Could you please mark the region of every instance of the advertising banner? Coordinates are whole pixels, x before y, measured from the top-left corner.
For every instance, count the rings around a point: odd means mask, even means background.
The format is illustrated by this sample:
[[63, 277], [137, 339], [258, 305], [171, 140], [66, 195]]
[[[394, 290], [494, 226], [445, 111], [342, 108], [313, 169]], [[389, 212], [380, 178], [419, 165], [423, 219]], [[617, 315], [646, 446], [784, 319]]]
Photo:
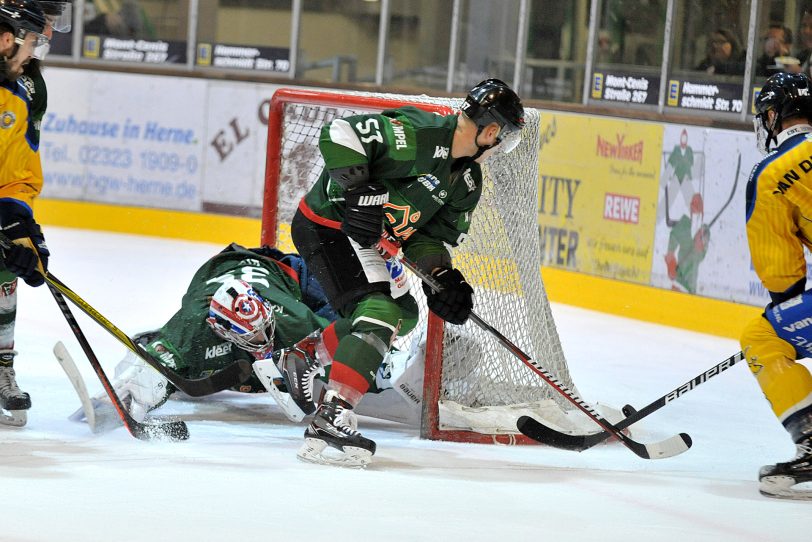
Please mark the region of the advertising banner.
[[196, 47], [196, 64], [199, 66], [242, 69], [271, 72], [288, 72], [290, 68], [290, 56], [288, 48], [271, 47], [199, 42]]
[[760, 305], [766, 304], [768, 298], [751, 268], [745, 225], [745, 189], [749, 175], [760, 155], [755, 148], [755, 137], [752, 133], [666, 124], [664, 131], [658, 219], [655, 235], [654, 259], [652, 269], [652, 285], [724, 300]]
[[616, 120], [557, 113], [542, 114], [539, 185], [539, 220], [545, 264], [562, 267], [591, 274], [645, 284], [649, 284], [658, 187], [662, 126], [657, 124]]
[[150, 64], [186, 64], [186, 41], [159, 40], [125, 39], [109, 36], [85, 35], [83, 39], [82, 57], [92, 59]]
[[237, 207], [245, 208], [239, 212], [247, 216], [258, 216], [261, 211], [266, 158], [268, 112], [271, 97], [278, 86], [267, 84], [238, 84], [212, 81], [208, 85], [208, 105], [206, 112], [208, 135], [206, 139], [205, 170], [203, 181], [203, 209], [214, 211]]
[[741, 84], [723, 83], [708, 81], [694, 81], [671, 79], [668, 82], [666, 98], [666, 106], [720, 112], [740, 113], [742, 109], [742, 98], [743, 88]]
[[182, 210], [200, 210], [201, 178], [205, 140], [205, 116], [199, 113], [205, 109], [206, 81], [172, 77], [152, 77], [105, 72], [51, 68], [45, 73], [50, 91], [48, 111], [42, 121], [40, 150], [44, 169], [44, 196], [49, 197]]
[[591, 96], [592, 100], [603, 100], [634, 104], [657, 105], [661, 77], [647, 74], [641, 74], [625, 72], [619, 73], [602, 71], [593, 73]]

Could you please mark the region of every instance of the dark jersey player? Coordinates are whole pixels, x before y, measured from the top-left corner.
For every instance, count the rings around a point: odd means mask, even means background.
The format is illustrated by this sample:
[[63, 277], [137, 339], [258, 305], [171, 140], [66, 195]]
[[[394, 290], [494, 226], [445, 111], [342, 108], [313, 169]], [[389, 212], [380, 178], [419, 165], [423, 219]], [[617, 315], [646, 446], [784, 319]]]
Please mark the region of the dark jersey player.
[[301, 202], [292, 223], [292, 237], [297, 250], [319, 282], [332, 306], [350, 323], [350, 332], [337, 343], [327, 393], [306, 433], [299, 457], [305, 461], [365, 467], [375, 452], [375, 443], [358, 432], [353, 409], [372, 384], [376, 370], [395, 338], [414, 329], [419, 311], [395, 260], [387, 261], [375, 247], [383, 233], [399, 241], [406, 256], [442, 284], [442, 292], [427, 291], [428, 307], [448, 323], [463, 324], [473, 308], [473, 289], [452, 263], [448, 247], [457, 246], [466, 236], [483, 187], [480, 163], [492, 152], [509, 152], [520, 142], [525, 113], [518, 96], [504, 82], [490, 78], [471, 89], [459, 113], [443, 116], [408, 106], [375, 114], [356, 115], [331, 121], [322, 128], [319, 146], [326, 165], [320, 177]]

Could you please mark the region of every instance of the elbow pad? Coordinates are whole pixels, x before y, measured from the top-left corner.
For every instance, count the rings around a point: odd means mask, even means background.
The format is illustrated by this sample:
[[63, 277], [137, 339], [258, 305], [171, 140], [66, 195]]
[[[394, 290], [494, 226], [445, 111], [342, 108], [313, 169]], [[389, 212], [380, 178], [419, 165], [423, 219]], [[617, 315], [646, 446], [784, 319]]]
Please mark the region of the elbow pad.
[[368, 164], [360, 164], [351, 166], [329, 169], [330, 178], [341, 186], [345, 190], [351, 190], [369, 184], [370, 177]]

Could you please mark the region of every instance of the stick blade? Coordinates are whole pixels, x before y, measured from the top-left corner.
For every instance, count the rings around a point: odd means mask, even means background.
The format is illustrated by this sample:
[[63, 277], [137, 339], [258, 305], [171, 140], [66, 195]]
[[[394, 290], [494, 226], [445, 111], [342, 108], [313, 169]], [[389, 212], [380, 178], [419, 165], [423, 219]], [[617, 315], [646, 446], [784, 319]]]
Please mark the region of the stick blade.
[[538, 442], [558, 448], [567, 450], [580, 452], [592, 446], [590, 437], [599, 437], [606, 435], [604, 438], [608, 437], [604, 432], [600, 432], [586, 435], [570, 434], [564, 433], [549, 427], [529, 416], [521, 416], [517, 421], [517, 429], [526, 436]]
[[133, 420], [133, 423], [126, 424], [131, 434], [140, 440], [149, 441], [169, 441], [174, 442], [189, 440], [189, 433], [188, 428], [185, 422], [179, 420], [156, 423], [138, 423]]

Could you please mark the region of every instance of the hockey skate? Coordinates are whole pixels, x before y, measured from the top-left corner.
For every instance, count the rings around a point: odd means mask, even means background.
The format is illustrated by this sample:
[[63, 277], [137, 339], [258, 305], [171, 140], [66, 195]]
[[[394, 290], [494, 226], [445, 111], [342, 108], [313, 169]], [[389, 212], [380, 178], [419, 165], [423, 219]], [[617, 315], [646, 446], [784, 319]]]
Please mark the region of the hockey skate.
[[24, 426], [27, 422], [27, 410], [31, 408], [31, 402], [29, 394], [22, 391], [17, 384], [15, 372], [13, 368], [13, 363], [16, 352], [12, 350], [0, 351], [0, 424], [18, 427]]
[[307, 346], [303, 341], [294, 347], [283, 350], [278, 364], [285, 381], [287, 391], [306, 416], [316, 411], [316, 407], [313, 396], [314, 392], [314, 381], [317, 376], [324, 376], [325, 370], [315, 358], [314, 352], [300, 348], [300, 345]]
[[357, 430], [357, 420], [351, 405], [331, 389], [326, 394], [313, 420], [304, 433], [305, 442], [297, 453], [299, 459], [314, 463], [350, 467], [367, 467], [376, 449], [375, 442], [362, 436]]
[[799, 484], [812, 483], [812, 435], [797, 443], [797, 453], [795, 458], [790, 461], [762, 467], [759, 474], [760, 488], [760, 493], [765, 496], [777, 498], [803, 500], [812, 500], [812, 486], [805, 489], [798, 489], [794, 487]]
[[292, 421], [299, 422], [303, 420], [305, 416], [311, 414], [317, 409], [313, 398], [315, 377], [325, 375], [324, 367], [316, 360], [314, 351], [307, 346], [304, 340], [293, 347], [282, 350], [278, 360], [270, 359], [263, 359], [253, 362], [253, 369], [255, 374], [280, 407], [287, 418]]

